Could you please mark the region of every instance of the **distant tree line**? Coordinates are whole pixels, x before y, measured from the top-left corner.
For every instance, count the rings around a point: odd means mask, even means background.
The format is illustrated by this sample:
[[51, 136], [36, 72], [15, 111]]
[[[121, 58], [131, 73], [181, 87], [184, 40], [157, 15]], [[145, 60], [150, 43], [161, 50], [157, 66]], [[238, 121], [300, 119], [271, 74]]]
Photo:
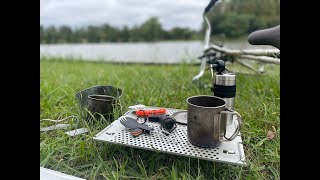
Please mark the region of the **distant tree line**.
[[107, 24], [96, 26], [91, 25], [87, 27], [74, 30], [68, 26], [61, 26], [57, 28], [54, 26], [50, 26], [46, 28], [40, 25], [40, 43], [75, 43], [98, 42], [128, 42], [145, 41], [170, 40], [190, 40], [196, 38], [197, 32], [186, 28], [175, 27], [168, 31], [164, 30], [156, 17], [152, 17], [139, 26], [135, 26], [131, 28], [124, 26], [123, 28], [119, 28], [113, 27]]
[[[140, 25], [129, 28], [126, 26], [119, 28], [106, 24], [98, 26], [90, 25], [86, 27], [75, 29], [65, 25], [60, 27], [50, 26], [46, 28], [40, 25], [40, 44], [61, 43], [81, 43], [112, 42], [131, 42], [144, 41], [146, 42], [162, 40], [190, 40], [203, 39], [204, 34], [203, 34], [206, 27], [204, 23], [199, 31], [192, 30], [188, 28], [184, 28], [176, 27], [169, 30], [164, 30], [157, 17], [152, 17]], [[214, 9], [209, 12], [209, 17], [212, 28], [212, 34], [222, 34], [229, 38], [236, 38], [242, 36], [246, 36], [250, 33], [256, 30], [275, 26], [280, 24], [280, 0], [226, 0]]]

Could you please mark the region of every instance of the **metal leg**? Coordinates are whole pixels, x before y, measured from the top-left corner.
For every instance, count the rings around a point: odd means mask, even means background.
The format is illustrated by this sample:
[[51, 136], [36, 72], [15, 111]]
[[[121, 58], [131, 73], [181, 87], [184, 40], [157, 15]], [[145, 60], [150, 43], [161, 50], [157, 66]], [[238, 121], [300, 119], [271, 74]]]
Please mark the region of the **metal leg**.
[[199, 82], [199, 79], [203, 76], [205, 69], [206, 64], [206, 60], [204, 57], [201, 61], [200, 71], [197, 75], [193, 77], [192, 82], [195, 83]]

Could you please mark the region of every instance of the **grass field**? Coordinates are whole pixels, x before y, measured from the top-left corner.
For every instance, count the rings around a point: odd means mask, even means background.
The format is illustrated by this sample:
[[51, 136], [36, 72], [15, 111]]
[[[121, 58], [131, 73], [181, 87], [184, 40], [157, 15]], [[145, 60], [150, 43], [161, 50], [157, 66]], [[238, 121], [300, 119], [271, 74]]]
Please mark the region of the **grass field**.
[[[249, 166], [242, 167], [160, 153], [115, 145], [95, 141], [91, 138], [111, 122], [89, 124], [80, 119], [80, 127], [86, 127], [90, 129], [89, 133], [74, 137], [70, 137], [64, 134], [64, 130], [56, 130], [48, 132], [40, 133], [40, 166], [48, 168], [72, 175], [87, 179], [229, 179], [280, 179], [280, 79], [279, 66], [267, 66], [265, 75], [251, 75], [237, 74], [237, 92], [235, 108], [243, 117], [243, 125], [241, 131], [246, 159]], [[74, 94], [81, 90], [96, 85], [112, 85], [120, 88], [124, 91], [120, 101], [125, 108], [131, 105], [139, 104], [187, 109], [186, 98], [202, 94], [211, 95], [210, 88], [200, 88], [191, 82], [192, 77], [198, 73], [200, 67], [185, 64], [179, 65], [136, 65], [114, 64], [98, 62], [66, 61], [51, 59], [43, 59], [40, 63], [40, 99], [40, 119], [60, 119], [73, 115], [78, 115], [79, 110]], [[275, 139], [267, 140], [267, 132], [274, 129], [277, 131]], [[202, 82], [210, 82], [210, 74], [207, 70]], [[45, 127], [53, 124], [42, 120], [40, 126]]]

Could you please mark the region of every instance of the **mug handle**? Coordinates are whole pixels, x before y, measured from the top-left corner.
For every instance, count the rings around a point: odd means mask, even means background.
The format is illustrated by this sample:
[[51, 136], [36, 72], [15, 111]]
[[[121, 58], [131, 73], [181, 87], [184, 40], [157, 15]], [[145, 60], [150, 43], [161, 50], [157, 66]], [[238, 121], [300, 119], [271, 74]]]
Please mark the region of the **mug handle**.
[[242, 124], [241, 116], [237, 111], [231, 110], [226, 108], [226, 111], [222, 111], [221, 113], [226, 113], [226, 114], [230, 113], [237, 116], [237, 119], [238, 123], [235, 131], [228, 139], [224, 133], [224, 138], [230, 141], [234, 139], [238, 134], [240, 131]]

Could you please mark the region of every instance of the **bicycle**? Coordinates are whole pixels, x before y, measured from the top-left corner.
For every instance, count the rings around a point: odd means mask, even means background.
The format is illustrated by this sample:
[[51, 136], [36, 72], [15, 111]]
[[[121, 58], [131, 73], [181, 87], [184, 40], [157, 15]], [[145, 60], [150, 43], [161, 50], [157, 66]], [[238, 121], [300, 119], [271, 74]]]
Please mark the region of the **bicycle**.
[[[207, 16], [208, 12], [216, 5], [222, 1], [220, 0], [211, 0], [209, 4], [206, 7], [203, 14], [203, 18], [206, 24], [206, 29], [205, 34], [203, 55], [198, 58], [201, 60], [200, 66], [200, 70], [198, 74], [191, 79], [193, 83], [200, 82], [200, 78], [204, 75], [206, 65], [207, 63], [210, 67], [212, 78], [214, 78], [214, 70], [217, 66], [218, 60], [225, 62], [237, 63], [253, 71], [258, 74], [264, 74], [264, 64], [273, 64], [280, 65], [280, 25], [272, 28], [259, 30], [252, 33], [248, 36], [248, 42], [253, 45], [269, 45], [274, 47], [277, 49], [248, 49], [244, 50], [240, 49], [233, 49], [225, 48], [223, 44], [222, 45], [218, 45], [214, 43], [210, 44], [211, 26], [209, 20]], [[259, 69], [254, 68], [253, 66], [240, 59], [252, 60], [261, 63]]]

